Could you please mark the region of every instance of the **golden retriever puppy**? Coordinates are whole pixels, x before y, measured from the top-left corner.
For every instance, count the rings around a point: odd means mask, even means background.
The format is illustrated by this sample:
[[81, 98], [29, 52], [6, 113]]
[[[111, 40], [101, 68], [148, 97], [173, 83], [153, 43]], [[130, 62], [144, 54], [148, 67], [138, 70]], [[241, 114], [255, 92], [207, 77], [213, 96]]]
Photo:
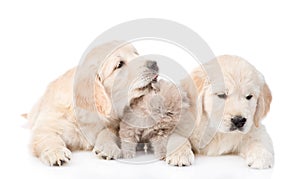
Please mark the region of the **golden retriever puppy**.
[[195, 106], [197, 121], [193, 133], [189, 138], [190, 143], [188, 142], [169, 157], [168, 162], [175, 165], [191, 158], [191, 149], [197, 153], [204, 155], [215, 156], [229, 154], [234, 154], [242, 156], [246, 161], [247, 165], [252, 168], [261, 169], [273, 167], [274, 157], [272, 142], [264, 127], [260, 122], [265, 117], [269, 110], [272, 97], [269, 88], [264, 79], [263, 75], [253, 66], [241, 58], [234, 56], [225, 55], [216, 58], [193, 71], [191, 75], [195, 85], [197, 96], [191, 89], [191, 84], [186, 81], [183, 82], [190, 95], [194, 96], [192, 99]]
[[118, 145], [118, 139], [117, 134], [119, 123], [119, 117], [123, 115], [123, 111], [125, 106], [131, 98], [136, 98], [148, 92], [143, 89], [157, 77], [157, 66], [156, 62], [142, 59], [138, 60], [132, 60], [138, 57], [138, 53], [132, 45], [121, 42], [111, 42], [93, 48], [85, 57], [83, 61], [77, 67], [70, 70], [51, 83], [49, 85], [43, 96], [28, 115], [32, 128], [32, 140], [31, 145], [33, 153], [44, 163], [51, 166], [60, 166], [69, 161], [71, 157], [71, 151], [78, 150], [93, 150], [99, 158], [110, 159], [120, 158], [121, 152]]
[[122, 154], [124, 158], [131, 158], [135, 156], [137, 144], [140, 142], [145, 143], [150, 143], [154, 151], [155, 156], [159, 159], [164, 159], [166, 156], [166, 146], [168, 137], [173, 131], [181, 118], [182, 114], [188, 110], [189, 105], [189, 101], [185, 93], [184, 93], [172, 83], [162, 80], [152, 84], [151, 92], [141, 97], [134, 100], [125, 108], [124, 115], [120, 124], [120, 129], [119, 136], [120, 134]]

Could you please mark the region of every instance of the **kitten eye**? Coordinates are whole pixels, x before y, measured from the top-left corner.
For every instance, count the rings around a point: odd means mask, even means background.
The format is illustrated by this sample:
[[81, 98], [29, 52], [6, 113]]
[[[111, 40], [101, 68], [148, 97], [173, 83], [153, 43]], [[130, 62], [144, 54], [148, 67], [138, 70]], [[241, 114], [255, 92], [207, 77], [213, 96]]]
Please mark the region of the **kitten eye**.
[[222, 99], [226, 99], [227, 97], [228, 96], [224, 93], [220, 94], [217, 94], [218, 97]]
[[250, 95], [246, 96], [247, 101], [248, 100], [252, 100], [250, 99], [254, 96], [253, 95]]
[[118, 69], [124, 66], [125, 64], [125, 62], [124, 61], [120, 61], [116, 67], [114, 68], [117, 69]]
[[166, 115], [171, 117], [172, 116], [175, 114], [171, 112], [167, 112]]

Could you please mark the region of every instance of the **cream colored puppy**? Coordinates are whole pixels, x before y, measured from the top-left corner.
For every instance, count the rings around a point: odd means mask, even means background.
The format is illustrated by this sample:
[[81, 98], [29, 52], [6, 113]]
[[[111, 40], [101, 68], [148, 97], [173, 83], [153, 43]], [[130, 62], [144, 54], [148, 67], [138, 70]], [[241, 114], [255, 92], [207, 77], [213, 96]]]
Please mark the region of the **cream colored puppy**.
[[71, 151], [78, 150], [88, 150], [93, 149], [98, 157], [108, 159], [114, 159], [119, 157], [121, 153], [118, 144], [117, 132], [119, 124], [119, 117], [123, 115], [123, 108], [127, 105], [131, 98], [135, 98], [147, 92], [143, 90], [157, 75], [156, 67], [156, 62], [147, 60], [131, 60], [138, 57], [136, 49], [130, 44], [124, 45], [120, 42], [112, 42], [93, 48], [85, 57], [79, 66], [70, 70], [50, 84], [45, 93], [29, 114], [28, 117], [32, 125], [32, 150], [35, 156], [39, 157], [42, 162], [51, 166], [60, 166], [71, 159]]
[[[272, 142], [264, 127], [260, 122], [265, 117], [269, 110], [272, 98], [271, 93], [264, 79], [263, 75], [259, 72], [250, 64], [239, 57], [234, 56], [224, 55], [203, 65], [195, 70], [191, 74], [194, 84], [184, 81], [183, 83], [185, 87], [193, 97], [197, 120], [192, 136], [189, 137], [190, 140], [178, 150], [169, 156], [169, 162], [174, 165], [182, 164], [182, 161], [186, 161], [192, 159], [191, 150], [204, 155], [214, 156], [230, 154], [234, 154], [242, 156], [246, 161], [247, 165], [252, 168], [262, 169], [272, 167], [274, 162], [274, 155]], [[191, 88], [195, 84], [197, 96]]]

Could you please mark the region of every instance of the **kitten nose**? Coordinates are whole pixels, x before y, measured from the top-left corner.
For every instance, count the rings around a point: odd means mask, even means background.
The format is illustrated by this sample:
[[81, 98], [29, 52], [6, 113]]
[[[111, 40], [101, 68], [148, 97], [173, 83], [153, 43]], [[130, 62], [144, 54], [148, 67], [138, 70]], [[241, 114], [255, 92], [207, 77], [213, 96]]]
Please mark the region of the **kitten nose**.
[[233, 116], [235, 117], [231, 118], [231, 121], [234, 125], [235, 126], [238, 128], [239, 128], [243, 127], [247, 120], [247, 119], [241, 116]]
[[155, 61], [148, 61], [147, 60], [146, 65], [149, 69], [155, 70], [153, 71], [158, 71], [158, 69], [157, 62]]

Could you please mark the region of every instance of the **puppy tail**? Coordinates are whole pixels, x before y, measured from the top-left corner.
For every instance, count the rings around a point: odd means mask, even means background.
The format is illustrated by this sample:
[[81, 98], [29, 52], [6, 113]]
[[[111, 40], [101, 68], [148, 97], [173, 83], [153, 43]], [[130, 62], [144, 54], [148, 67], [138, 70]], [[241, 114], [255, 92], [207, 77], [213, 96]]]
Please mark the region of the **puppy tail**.
[[20, 115], [23, 116], [21, 117], [28, 119], [28, 114], [26, 113]]
[[[24, 124], [21, 126], [26, 129], [31, 129], [32, 128], [32, 124], [31, 124], [30, 120], [29, 120]], [[24, 119], [30, 119], [29, 118], [28, 113], [23, 113], [25, 114], [21, 114], [21, 117], [26, 118]]]

